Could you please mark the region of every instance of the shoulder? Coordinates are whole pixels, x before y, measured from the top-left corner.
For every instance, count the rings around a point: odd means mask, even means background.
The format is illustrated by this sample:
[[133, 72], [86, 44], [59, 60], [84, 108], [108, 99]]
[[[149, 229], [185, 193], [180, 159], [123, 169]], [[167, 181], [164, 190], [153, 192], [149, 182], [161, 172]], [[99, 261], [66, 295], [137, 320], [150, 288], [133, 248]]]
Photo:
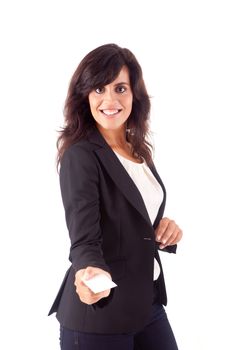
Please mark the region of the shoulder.
[[61, 160], [61, 164], [60, 171], [64, 171], [63, 170], [68, 168], [77, 169], [84, 169], [87, 171], [92, 171], [97, 170], [97, 161], [94, 152], [95, 146], [87, 140], [82, 140], [68, 147], [65, 151]]
[[66, 161], [68, 159], [77, 159], [82, 160], [82, 158], [92, 158], [93, 156], [94, 147], [93, 146], [88, 140], [82, 140], [68, 147], [65, 151], [62, 157], [62, 162]]

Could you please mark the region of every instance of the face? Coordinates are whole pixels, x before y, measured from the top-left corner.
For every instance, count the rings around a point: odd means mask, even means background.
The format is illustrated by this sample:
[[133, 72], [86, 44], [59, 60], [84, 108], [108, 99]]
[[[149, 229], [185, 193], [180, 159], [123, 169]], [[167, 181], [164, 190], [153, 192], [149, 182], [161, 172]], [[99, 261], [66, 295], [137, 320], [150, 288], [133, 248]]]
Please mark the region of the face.
[[89, 94], [89, 102], [92, 115], [96, 122], [99, 129], [112, 130], [125, 130], [126, 122], [131, 112], [132, 108], [133, 96], [130, 84], [129, 74], [128, 70], [126, 66], [124, 66], [117, 77], [114, 81], [107, 85], [98, 87]]

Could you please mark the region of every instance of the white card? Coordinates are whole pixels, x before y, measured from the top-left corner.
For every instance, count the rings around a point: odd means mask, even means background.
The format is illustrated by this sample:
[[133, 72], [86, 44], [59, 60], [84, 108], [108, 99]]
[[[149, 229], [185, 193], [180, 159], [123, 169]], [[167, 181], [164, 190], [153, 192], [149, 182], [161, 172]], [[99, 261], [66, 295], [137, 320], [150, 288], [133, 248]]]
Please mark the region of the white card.
[[96, 275], [88, 280], [82, 280], [94, 293], [98, 293], [106, 290], [109, 289], [113, 288], [117, 286], [111, 279], [104, 274], [100, 274]]

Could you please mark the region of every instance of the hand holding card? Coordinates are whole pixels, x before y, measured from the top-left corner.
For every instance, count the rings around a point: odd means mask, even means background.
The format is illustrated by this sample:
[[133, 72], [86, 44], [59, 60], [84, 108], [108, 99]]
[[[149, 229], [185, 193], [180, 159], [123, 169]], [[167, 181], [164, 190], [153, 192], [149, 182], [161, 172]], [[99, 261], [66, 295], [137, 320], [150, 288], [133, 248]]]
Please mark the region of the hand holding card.
[[105, 290], [113, 288], [117, 286], [109, 277], [104, 274], [98, 274], [93, 277], [87, 280], [83, 279], [82, 280], [85, 285], [91, 290], [95, 293], [97, 293], [105, 291]]

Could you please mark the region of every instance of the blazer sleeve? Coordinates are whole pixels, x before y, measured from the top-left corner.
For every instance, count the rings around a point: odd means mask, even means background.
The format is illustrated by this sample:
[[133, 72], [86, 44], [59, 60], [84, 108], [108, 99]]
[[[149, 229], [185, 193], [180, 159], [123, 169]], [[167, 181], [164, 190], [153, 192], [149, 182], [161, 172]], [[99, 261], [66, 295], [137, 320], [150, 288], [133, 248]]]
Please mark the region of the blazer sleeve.
[[165, 247], [164, 249], [161, 249], [158, 247], [159, 250], [164, 252], [171, 253], [176, 253], [177, 248], [177, 244], [174, 245]]
[[98, 183], [99, 176], [97, 162], [92, 152], [76, 144], [66, 150], [62, 158], [60, 170], [60, 184], [62, 199], [65, 211], [66, 222], [69, 233], [71, 244], [69, 258], [75, 271], [77, 271], [88, 266], [98, 267], [109, 272], [109, 269], [104, 260], [101, 247], [102, 243], [102, 239], [100, 223], [99, 194], [99, 187]]

